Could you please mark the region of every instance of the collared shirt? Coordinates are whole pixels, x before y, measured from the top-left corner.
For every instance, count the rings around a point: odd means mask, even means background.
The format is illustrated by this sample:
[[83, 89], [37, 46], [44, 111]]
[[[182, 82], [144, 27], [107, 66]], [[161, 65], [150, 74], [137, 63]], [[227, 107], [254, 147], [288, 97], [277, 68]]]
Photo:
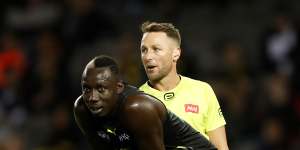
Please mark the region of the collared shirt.
[[212, 88], [208, 83], [197, 80], [192, 79], [181, 75], [181, 79], [179, 83], [175, 88], [168, 91], [160, 91], [151, 87], [147, 82], [142, 85], [139, 89], [144, 92], [154, 96], [162, 101], [166, 106], [170, 110], [178, 116], [190, 124], [194, 128], [204, 135], [208, 139], [207, 132], [213, 130], [226, 124], [224, 117], [223, 117], [221, 109], [216, 96]]

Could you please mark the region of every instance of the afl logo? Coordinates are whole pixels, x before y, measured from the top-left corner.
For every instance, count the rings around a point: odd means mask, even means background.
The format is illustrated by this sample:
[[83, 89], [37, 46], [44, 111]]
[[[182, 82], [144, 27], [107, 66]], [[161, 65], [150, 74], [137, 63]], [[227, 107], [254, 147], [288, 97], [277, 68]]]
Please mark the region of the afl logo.
[[165, 93], [164, 96], [164, 100], [171, 100], [174, 96], [174, 92], [167, 92], [169, 93]]

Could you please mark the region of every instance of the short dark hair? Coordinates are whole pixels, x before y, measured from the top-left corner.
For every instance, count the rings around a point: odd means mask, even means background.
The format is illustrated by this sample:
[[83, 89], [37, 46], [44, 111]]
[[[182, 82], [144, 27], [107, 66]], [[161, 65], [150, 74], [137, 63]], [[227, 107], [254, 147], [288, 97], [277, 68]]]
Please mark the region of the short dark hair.
[[162, 32], [166, 33], [168, 37], [172, 38], [177, 41], [180, 46], [181, 42], [181, 38], [180, 34], [179, 29], [178, 29], [171, 23], [162, 23], [146, 21], [141, 25], [141, 29], [142, 33], [153, 32]]
[[95, 67], [99, 68], [102, 67], [108, 67], [111, 71], [113, 73], [116, 75], [120, 74], [119, 73], [119, 68], [117, 63], [112, 57], [105, 55], [98, 55], [100, 56], [96, 56], [94, 59], [93, 58]]

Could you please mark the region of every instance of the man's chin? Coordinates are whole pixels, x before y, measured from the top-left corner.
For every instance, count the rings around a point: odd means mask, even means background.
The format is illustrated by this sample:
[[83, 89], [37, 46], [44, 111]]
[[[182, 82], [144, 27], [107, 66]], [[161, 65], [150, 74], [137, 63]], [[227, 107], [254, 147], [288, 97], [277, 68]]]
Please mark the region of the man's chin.
[[153, 81], [157, 80], [157, 76], [153, 73], [148, 73], [147, 75], [149, 80]]
[[103, 113], [91, 113], [96, 117], [103, 117], [108, 116]]
[[159, 76], [154, 74], [150, 74], [149, 73], [148, 78], [151, 82], [159, 82], [162, 78]]
[[93, 115], [96, 116], [102, 117], [106, 115], [105, 114], [103, 110], [104, 109], [100, 109], [98, 110], [90, 110]]

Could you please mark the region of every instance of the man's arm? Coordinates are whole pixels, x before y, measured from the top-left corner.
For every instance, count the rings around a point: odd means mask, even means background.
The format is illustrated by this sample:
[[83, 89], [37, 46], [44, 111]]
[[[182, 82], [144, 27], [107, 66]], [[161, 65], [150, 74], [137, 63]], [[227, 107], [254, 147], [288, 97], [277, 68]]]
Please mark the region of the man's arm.
[[215, 129], [211, 131], [208, 131], [208, 135], [210, 140], [218, 149], [219, 150], [229, 150], [227, 143], [226, 134], [225, 127], [223, 126], [220, 127]]
[[159, 113], [164, 110], [158, 110], [157, 104], [150, 102], [152, 101], [144, 100], [145, 97], [141, 96], [135, 96], [135, 97], [129, 99], [129, 104], [127, 103], [124, 110], [124, 118], [122, 119], [127, 120], [127, 121], [125, 125], [128, 130], [132, 133], [135, 139], [138, 149], [143, 150], [163, 150], [165, 149], [164, 145], [163, 128], [162, 113]]
[[74, 105], [74, 109], [73, 109], [75, 120], [78, 126], [83, 134], [87, 139], [91, 147], [96, 150], [96, 149], [107, 150], [111, 150], [113, 149], [111, 145], [109, 145], [108, 140], [104, 138], [106, 137], [100, 138], [97, 134], [95, 129], [94, 131], [94, 127], [92, 123], [92, 119], [89, 113], [82, 100], [82, 99], [81, 95], [75, 102]]
[[206, 90], [207, 94], [207, 98], [209, 99], [207, 118], [208, 118], [206, 126], [207, 134], [209, 136], [209, 140], [219, 149], [217, 150], [226, 150], [230, 149], [228, 148], [226, 135], [225, 126], [226, 123], [220, 106], [216, 96], [212, 88], [208, 83], [207, 86]]

